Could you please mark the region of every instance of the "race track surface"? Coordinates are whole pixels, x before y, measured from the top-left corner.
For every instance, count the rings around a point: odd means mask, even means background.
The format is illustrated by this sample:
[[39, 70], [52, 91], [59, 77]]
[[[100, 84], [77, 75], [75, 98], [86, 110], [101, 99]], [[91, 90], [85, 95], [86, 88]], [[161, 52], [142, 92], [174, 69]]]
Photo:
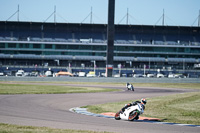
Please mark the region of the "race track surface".
[[[135, 99], [148, 98], [157, 96], [161, 96], [192, 91], [193, 90], [175, 89], [149, 88], [135, 88], [135, 92], [125, 90], [120, 92], [94, 93], [88, 93], [66, 94], [37, 94], [15, 95], [0, 95], [0, 123], [5, 123], [23, 125], [46, 127], [65, 129], [79, 129], [84, 130], [105, 131], [114, 132], [129, 133], [133, 132], [140, 133], [187, 133], [199, 133], [200, 127], [194, 127], [182, 126], [170, 125], [159, 124], [144, 122], [136, 122], [122, 121], [124, 120], [117, 121], [113, 119], [103, 118], [91, 116], [84, 115], [75, 113], [69, 111], [70, 108], [83, 106], [85, 105], [102, 104], [100, 103], [114, 102]], [[103, 86], [97, 85], [98, 89], [100, 87], [109, 88], [126, 89], [122, 87]], [[67, 86], [80, 86], [74, 84], [66, 85]], [[88, 84], [83, 86], [89, 86]]]

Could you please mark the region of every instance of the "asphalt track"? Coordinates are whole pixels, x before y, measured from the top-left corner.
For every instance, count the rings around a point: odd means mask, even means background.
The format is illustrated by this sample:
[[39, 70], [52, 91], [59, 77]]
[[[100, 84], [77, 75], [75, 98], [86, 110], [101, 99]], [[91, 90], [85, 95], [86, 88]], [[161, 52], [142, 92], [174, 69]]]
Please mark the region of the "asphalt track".
[[[122, 120], [118, 121], [111, 119], [90, 116], [74, 113], [68, 110], [74, 107], [81, 107], [79, 106], [98, 104], [110, 102], [114, 102], [133, 99], [148, 98], [157, 96], [161, 96], [173, 94], [182, 93], [188, 92], [193, 90], [176, 89], [152, 88], [135, 88], [135, 92], [125, 90], [121, 92], [94, 93], [87, 93], [65, 94], [37, 94], [15, 95], [0, 95], [0, 123], [5, 123], [23, 125], [45, 127], [57, 128], [62, 129], [78, 129], [82, 130], [103, 131], [115, 132], [128, 133], [132, 132], [141, 133], [191, 133], [199, 133], [200, 128], [198, 127], [181, 126], [173, 125], [158, 124], [145, 122], [131, 122]], [[96, 85], [98, 88], [100, 87], [122, 89], [126, 88], [116, 86], [114, 87], [110, 86], [106, 86]], [[74, 84], [66, 85], [67, 86], [80, 86]], [[86, 86], [91, 86], [91, 85], [83, 85]], [[63, 83], [59, 85], [64, 85]], [[95, 85], [92, 85], [94, 88]]]

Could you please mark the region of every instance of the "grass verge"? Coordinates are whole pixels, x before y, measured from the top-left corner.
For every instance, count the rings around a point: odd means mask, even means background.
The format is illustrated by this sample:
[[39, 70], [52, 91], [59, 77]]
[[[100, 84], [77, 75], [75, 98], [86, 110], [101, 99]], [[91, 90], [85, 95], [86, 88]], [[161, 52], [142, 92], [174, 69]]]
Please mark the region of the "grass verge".
[[[166, 122], [170, 122], [187, 124], [191, 124], [200, 125], [200, 111], [199, 113], [200, 107], [200, 92], [193, 92], [191, 93], [177, 94], [175, 95], [158, 97], [149, 99], [147, 99], [148, 101], [144, 114], [142, 116], [158, 118], [162, 119], [162, 121]], [[125, 104], [132, 102], [133, 101], [122, 101], [124, 102], [112, 103], [102, 104], [91, 106], [84, 106], [86, 109], [87, 107], [90, 112], [97, 113], [112, 112], [116, 112], [120, 110], [124, 105]], [[135, 99], [138, 100], [140, 99]]]
[[[200, 83], [131, 83], [135, 88], [140, 87], [157, 87], [172, 88], [189, 89], [200, 89]], [[25, 84], [31, 83], [29, 84], [34, 83], [41, 83], [39, 84], [43, 83], [48, 84], [48, 83], [50, 84], [54, 83], [52, 84], [73, 84], [86, 85], [90, 84], [95, 85], [106, 85], [110, 86], [125, 87], [126, 83], [113, 83], [105, 82], [107, 83], [94, 82], [90, 83], [86, 82], [69, 82], [59, 81], [61, 82], [56, 81], [52, 82], [44, 81], [7, 81], [6, 83], [18, 84], [19, 82], [20, 84], [27, 83]], [[0, 81], [0, 85], [4, 83], [6, 82], [4, 81]]]
[[182, 89], [200, 89], [200, 83], [136, 83], [132, 85], [135, 85], [135, 87], [154, 87], [169, 88], [174, 88], [179, 89], [177, 88]]
[[47, 85], [34, 85], [16, 84], [1, 84], [0, 82], [0, 94], [55, 94], [72, 93], [90, 93], [103, 92], [120, 91], [119, 89], [109, 89], [103, 88], [85, 87], [77, 87], [65, 86]]
[[97, 132], [93, 131], [79, 130], [61, 129], [56, 129], [44, 127], [38, 127], [26, 126], [12, 125], [8, 124], [4, 124], [0, 123], [0, 133], [110, 133], [108, 132]]

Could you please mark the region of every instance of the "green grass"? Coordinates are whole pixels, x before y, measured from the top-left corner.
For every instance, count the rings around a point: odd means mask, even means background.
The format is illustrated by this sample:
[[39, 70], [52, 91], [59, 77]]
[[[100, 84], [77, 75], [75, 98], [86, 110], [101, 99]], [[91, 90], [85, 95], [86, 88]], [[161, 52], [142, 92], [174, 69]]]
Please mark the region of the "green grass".
[[[175, 95], [158, 97], [149, 99], [147, 99], [148, 101], [144, 114], [142, 116], [158, 118], [162, 119], [162, 121], [179, 123], [190, 124], [200, 125], [200, 92], [194, 92], [190, 93], [178, 94]], [[86, 106], [83, 107], [87, 108], [90, 112], [97, 113], [113, 112], [117, 112], [126, 104], [131, 102], [133, 101], [122, 101], [124, 102], [110, 103], [102, 104], [91, 106], [92, 105]], [[138, 100], [140, 99], [136, 99], [134, 100]]]
[[[171, 88], [175, 88], [179, 89], [177, 88], [184, 89], [200, 89], [200, 83], [131, 83], [135, 88], [140, 87], [156, 87]], [[91, 85], [108, 85], [112, 86], [125, 87], [126, 83], [109, 83], [105, 82], [107, 83], [94, 82], [90, 83], [86, 82], [73, 82], [55, 81], [51, 82], [43, 81], [39, 82], [41, 81], [25, 81], [27, 82], [23, 81], [7, 81], [6, 83], [12, 83], [16, 84], [21, 83], [19, 84], [27, 83], [25, 84], [30, 83], [30, 84], [33, 83], [41, 83], [39, 84], [43, 83], [48, 84], [48, 83], [59, 84], [77, 84], [82, 85], [80, 84], [86, 85], [90, 84]], [[4, 81], [0, 81], [0, 86], [1, 84], [1, 83], [5, 83], [6, 82]]]
[[[131, 83], [135, 87], [157, 87], [172, 88], [189, 89], [200, 89], [200, 83], [133, 83], [135, 82]], [[51, 82], [43, 81], [39, 82], [41, 81], [25, 81], [27, 82], [23, 81], [8, 81], [5, 83], [12, 83], [16, 84], [21, 83], [19, 84], [28, 83], [42, 83], [49, 84], [47, 83], [60, 84], [81, 84], [86, 85], [90, 84], [95, 85], [109, 85], [121, 87], [125, 87], [126, 85], [126, 83], [113, 83], [105, 82], [107, 83], [94, 82], [90, 83], [86, 82], [67, 82], [59, 81], [61, 82], [55, 81]], [[0, 83], [4, 83], [6, 81], [0, 81]]]
[[175, 88], [179, 89], [177, 88], [184, 89], [200, 89], [200, 83], [134, 83], [132, 84], [136, 87], [155, 87], [170, 88]]
[[162, 119], [163, 119], [163, 121], [179, 123], [192, 124], [200, 125], [200, 92], [193, 92], [191, 93], [179, 94], [168, 96], [149, 99], [150, 102], [148, 103], [146, 113], [145, 111], [146, 116], [154, 117], [158, 117]]
[[47, 85], [34, 85], [16, 84], [1, 84], [0, 82], [0, 94], [55, 94], [72, 93], [90, 93], [103, 92], [118, 91], [120, 90], [114, 89], [99, 88], [89, 87], [79, 87], [65, 86]]
[[109, 133], [107, 132], [98, 132], [92, 131], [82, 130], [78, 130], [62, 129], [56, 129], [44, 127], [38, 127], [26, 126], [12, 125], [8, 124], [4, 124], [0, 123], [0, 133]]

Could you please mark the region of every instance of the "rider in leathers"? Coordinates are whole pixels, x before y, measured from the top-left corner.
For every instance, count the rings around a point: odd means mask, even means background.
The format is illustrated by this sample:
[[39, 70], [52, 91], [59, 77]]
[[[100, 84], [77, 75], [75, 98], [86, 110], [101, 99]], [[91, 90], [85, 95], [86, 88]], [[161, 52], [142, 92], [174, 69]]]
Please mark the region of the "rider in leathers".
[[128, 83], [127, 82], [126, 86], [128, 90], [130, 90], [134, 91], [134, 88], [132, 84]]
[[138, 103], [142, 104], [143, 108], [144, 109], [145, 109], [145, 105], [147, 102], [145, 98], [142, 98], [141, 101], [136, 101], [132, 103], [127, 104], [122, 108], [121, 112], [122, 114], [125, 110], [127, 108], [131, 106], [137, 105]]

